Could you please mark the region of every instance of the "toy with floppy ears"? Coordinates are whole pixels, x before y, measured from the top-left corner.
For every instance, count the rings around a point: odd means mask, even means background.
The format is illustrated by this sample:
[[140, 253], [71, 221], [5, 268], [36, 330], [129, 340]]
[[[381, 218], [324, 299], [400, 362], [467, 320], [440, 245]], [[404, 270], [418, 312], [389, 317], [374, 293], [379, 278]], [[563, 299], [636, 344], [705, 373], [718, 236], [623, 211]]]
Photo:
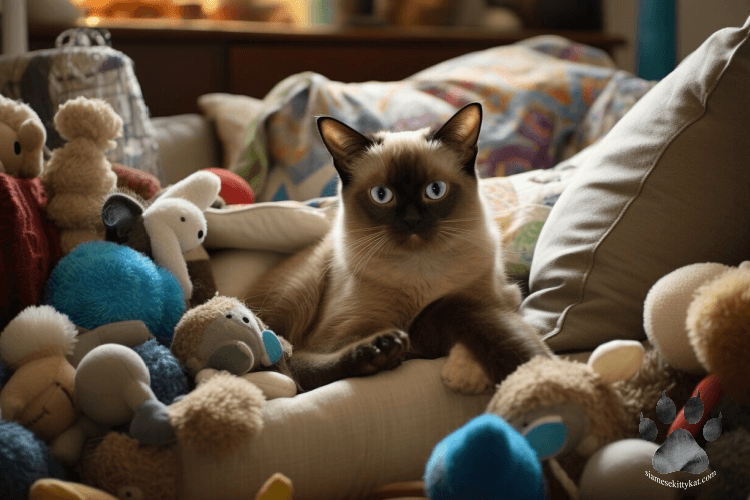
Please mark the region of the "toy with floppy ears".
[[29, 178], [36, 177], [41, 173], [43, 165], [43, 152], [46, 139], [46, 131], [37, 114], [26, 104], [0, 96], [0, 173], [6, 173], [15, 177], [22, 177]]
[[221, 180], [216, 174], [200, 170], [170, 187], [149, 206], [144, 208], [142, 201], [123, 193], [114, 193], [108, 196], [102, 208], [102, 218], [106, 231], [107, 240], [130, 246], [152, 257], [159, 264], [174, 274], [183, 289], [186, 300], [192, 296], [192, 286], [183, 254], [195, 248], [202, 243], [206, 235], [207, 225], [203, 212], [214, 202], [221, 188]]
[[292, 397], [297, 393], [294, 381], [287, 375], [274, 371], [262, 370], [289, 358], [293, 347], [287, 341], [278, 337], [251, 311], [240, 301], [232, 297], [216, 296], [205, 303], [187, 311], [176, 325], [171, 350], [184, 366], [186, 370], [200, 382], [223, 370], [251, 381], [263, 391], [267, 399], [282, 397]]

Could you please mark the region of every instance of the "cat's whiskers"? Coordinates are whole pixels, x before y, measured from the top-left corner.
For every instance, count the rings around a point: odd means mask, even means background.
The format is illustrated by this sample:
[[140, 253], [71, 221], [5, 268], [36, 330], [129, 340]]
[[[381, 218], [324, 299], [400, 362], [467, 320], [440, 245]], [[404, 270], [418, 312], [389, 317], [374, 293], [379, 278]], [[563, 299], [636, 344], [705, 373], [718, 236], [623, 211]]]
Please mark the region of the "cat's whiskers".
[[486, 245], [483, 240], [475, 236], [473, 231], [457, 228], [442, 227], [440, 231], [452, 237], [458, 238], [484, 250], [488, 252], [494, 252], [494, 249]]
[[375, 226], [359, 228], [355, 229], [347, 229], [346, 232], [351, 233], [363, 231], [372, 231], [381, 230], [388, 227], [387, 225], [378, 225], [380, 226]]
[[[379, 234], [379, 238], [371, 243], [369, 247], [358, 253], [354, 258], [358, 258], [357, 262], [350, 275], [350, 280], [357, 281], [357, 293], [359, 290], [359, 286], [367, 264], [378, 249], [382, 247], [387, 240], [385, 234], [385, 231]], [[359, 280], [356, 275], [359, 270]], [[362, 257], [358, 256], [362, 255]]]
[[436, 235], [437, 240], [441, 243], [446, 250], [452, 254], [455, 254], [454, 250], [450, 245], [450, 241], [447, 236], [439, 232]]

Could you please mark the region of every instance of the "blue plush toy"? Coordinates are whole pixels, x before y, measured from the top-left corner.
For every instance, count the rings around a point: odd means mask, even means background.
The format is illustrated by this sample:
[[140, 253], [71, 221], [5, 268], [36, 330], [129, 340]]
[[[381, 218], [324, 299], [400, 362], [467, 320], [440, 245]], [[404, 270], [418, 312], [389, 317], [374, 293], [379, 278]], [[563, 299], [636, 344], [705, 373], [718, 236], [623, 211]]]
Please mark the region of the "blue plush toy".
[[52, 459], [48, 446], [44, 441], [34, 435], [34, 433], [17, 423], [0, 420], [0, 484], [0, 497], [4, 500], [27, 500], [30, 487], [39, 478], [50, 478], [65, 479], [65, 470]]
[[47, 283], [45, 302], [66, 315], [78, 326], [91, 329], [110, 323], [135, 319], [142, 320], [154, 336], [164, 345], [170, 345], [175, 326], [184, 312], [186, 307], [183, 289], [179, 282], [170, 272], [156, 264], [146, 256], [128, 247], [105, 241], [94, 241], [81, 244], [58, 262]]
[[564, 446], [566, 438], [565, 427], [561, 421], [541, 420], [525, 428], [523, 436], [498, 415], [484, 414], [477, 417], [445, 438], [435, 447], [426, 467], [424, 481], [426, 494], [432, 500], [455, 500], [467, 498], [509, 500], [544, 500], [546, 494], [540, 461], [553, 455]]
[[166, 405], [170, 405], [176, 397], [186, 395], [191, 389], [190, 383], [178, 360], [169, 349], [159, 344], [157, 340], [153, 339], [132, 349], [141, 357], [148, 368], [150, 376], [150, 387], [159, 401]]

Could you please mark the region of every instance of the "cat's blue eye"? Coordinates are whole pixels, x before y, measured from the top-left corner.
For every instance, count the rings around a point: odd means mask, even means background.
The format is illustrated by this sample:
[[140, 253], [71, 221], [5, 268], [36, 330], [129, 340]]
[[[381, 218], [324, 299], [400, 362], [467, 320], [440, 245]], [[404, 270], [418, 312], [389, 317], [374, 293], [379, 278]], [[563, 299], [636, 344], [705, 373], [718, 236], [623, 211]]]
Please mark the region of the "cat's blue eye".
[[376, 203], [383, 204], [390, 202], [393, 197], [393, 193], [390, 189], [384, 186], [374, 186], [370, 191], [371, 197]]
[[442, 181], [434, 181], [427, 186], [426, 191], [426, 195], [431, 199], [436, 200], [441, 198], [446, 194], [447, 187], [446, 183]]

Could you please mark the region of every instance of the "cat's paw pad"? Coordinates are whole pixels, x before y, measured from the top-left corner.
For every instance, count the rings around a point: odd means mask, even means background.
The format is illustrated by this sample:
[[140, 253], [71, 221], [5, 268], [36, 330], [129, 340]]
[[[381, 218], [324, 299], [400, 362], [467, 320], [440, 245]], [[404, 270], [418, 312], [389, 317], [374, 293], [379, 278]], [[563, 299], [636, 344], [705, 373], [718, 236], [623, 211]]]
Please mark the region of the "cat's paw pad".
[[441, 377], [444, 383], [451, 389], [457, 392], [471, 395], [483, 393], [492, 386], [492, 382], [480, 364], [470, 354], [461, 352], [462, 349], [456, 346], [449, 356], [441, 372]]
[[370, 375], [380, 371], [392, 369], [400, 365], [409, 347], [409, 341], [408, 334], [400, 330], [391, 330], [373, 336], [356, 346], [352, 353], [351, 375]]
[[[708, 466], [708, 457], [706, 453], [698, 444], [690, 432], [685, 429], [679, 428], [674, 430], [654, 453], [652, 463], [655, 470], [663, 475], [679, 471], [684, 471], [696, 474], [702, 474]], [[699, 394], [691, 399], [685, 404], [684, 413], [686, 421], [691, 424], [699, 422], [703, 416], [704, 407]], [[673, 401], [664, 394], [657, 405], [657, 415], [664, 424], [672, 424], [676, 415]], [[719, 417], [709, 420], [704, 426], [703, 433], [707, 440], [712, 441], [718, 438], [721, 433], [721, 414]], [[655, 440], [657, 432], [655, 423], [651, 420], [641, 416], [641, 422], [639, 428], [642, 438], [651, 441]]]

